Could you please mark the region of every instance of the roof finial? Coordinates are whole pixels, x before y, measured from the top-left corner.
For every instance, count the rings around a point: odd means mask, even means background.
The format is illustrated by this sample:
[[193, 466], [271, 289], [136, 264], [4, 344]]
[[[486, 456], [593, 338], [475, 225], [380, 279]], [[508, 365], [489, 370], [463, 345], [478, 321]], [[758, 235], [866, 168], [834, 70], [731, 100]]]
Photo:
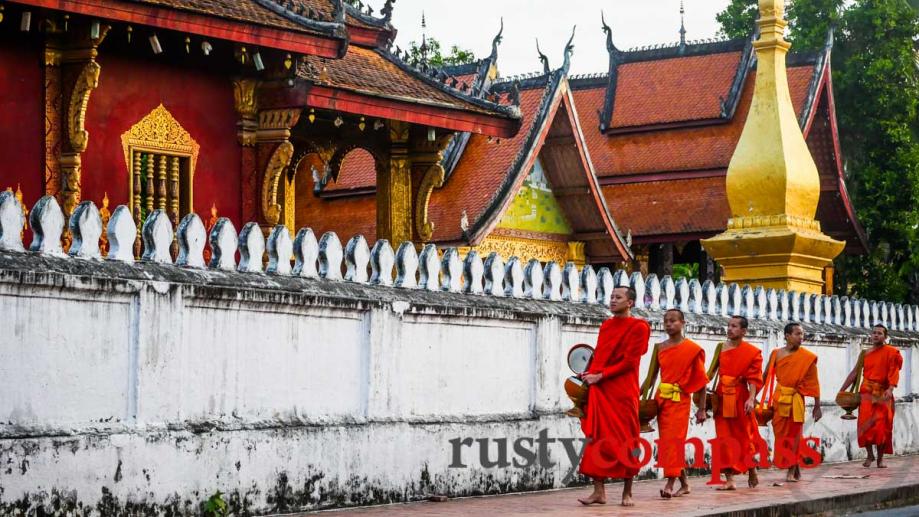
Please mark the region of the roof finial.
[[383, 20], [387, 22], [391, 20], [393, 8], [393, 4], [396, 0], [386, 0], [384, 5], [380, 12], [383, 16]]
[[422, 31], [422, 43], [419, 48], [420, 54], [420, 58], [422, 63], [427, 63], [427, 57], [428, 47], [426, 41], [426, 20], [425, 13], [426, 12], [422, 11], [422, 19], [421, 23]]
[[680, 49], [685, 48], [686, 44], [686, 32], [684, 20], [684, 16], [685, 12], [683, 0], [681, 0], [680, 5], [680, 9], [681, 25], [679, 33], [680, 33]]
[[536, 45], [539, 58], [542, 63], [545, 74], [549, 74], [551, 70], [547, 56], [546, 56], [541, 52], [538, 41], [538, 38], [536, 38]]
[[504, 27], [503, 22], [503, 17], [501, 17], [500, 22], [500, 28], [498, 34], [494, 38], [492, 43], [492, 47], [491, 58], [497, 58], [497, 49], [498, 45], [502, 42], [503, 38], [503, 31]]
[[572, 28], [572, 33], [570, 38], [564, 49], [564, 58], [562, 67], [566, 74], [570, 65], [570, 59], [574, 49], [573, 40], [575, 35], [576, 25]]
[[612, 39], [611, 28], [606, 24], [604, 14], [601, 9], [601, 17], [602, 29], [606, 36], [607, 41], [606, 42], [607, 50], [611, 53], [618, 50], [615, 46]]

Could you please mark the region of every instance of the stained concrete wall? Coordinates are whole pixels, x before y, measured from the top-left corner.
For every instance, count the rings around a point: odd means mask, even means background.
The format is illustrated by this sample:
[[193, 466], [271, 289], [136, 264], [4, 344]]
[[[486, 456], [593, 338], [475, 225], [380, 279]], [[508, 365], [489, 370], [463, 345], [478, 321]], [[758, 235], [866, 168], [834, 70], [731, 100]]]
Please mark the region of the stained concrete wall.
[[[576, 342], [594, 343], [599, 324], [609, 315], [602, 305], [397, 288], [362, 283], [175, 267], [171, 265], [59, 258], [47, 254], [0, 252], [0, 514], [66, 507], [102, 515], [124, 511], [197, 513], [202, 502], [219, 489], [242, 512], [282, 511], [410, 500], [433, 494], [464, 495], [557, 487], [578, 482], [567, 451], [579, 452], [581, 435], [577, 421], [562, 414], [570, 405], [562, 390], [567, 350]], [[808, 345], [818, 353], [826, 417], [805, 431], [822, 439], [827, 462], [856, 458], [855, 423], [843, 421], [831, 400], [867, 338], [866, 328], [809, 322]], [[895, 444], [898, 454], [919, 451], [915, 404], [918, 333], [897, 331], [892, 334], [905, 359], [898, 396]], [[723, 338], [726, 319], [719, 310], [689, 312], [687, 332], [710, 353]], [[765, 314], [751, 322], [750, 339], [767, 353], [780, 344], [782, 322]], [[514, 467], [516, 440], [535, 451], [541, 432], [553, 467]], [[654, 340], [663, 340], [660, 309], [635, 311], [653, 322]], [[505, 438], [510, 465], [486, 468], [482, 464], [499, 459], [500, 438]], [[479, 441], [456, 450], [450, 440], [491, 438], [483, 459]], [[713, 425], [691, 426], [691, 435], [713, 438]], [[659, 293], [647, 305], [671, 305], [675, 296]]]

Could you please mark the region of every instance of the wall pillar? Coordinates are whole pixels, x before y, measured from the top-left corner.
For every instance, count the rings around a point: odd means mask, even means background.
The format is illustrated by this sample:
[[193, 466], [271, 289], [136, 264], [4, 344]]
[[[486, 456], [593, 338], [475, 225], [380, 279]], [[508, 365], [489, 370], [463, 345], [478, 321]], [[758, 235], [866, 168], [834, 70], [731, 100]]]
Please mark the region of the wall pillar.
[[377, 209], [377, 239], [389, 239], [393, 248], [397, 248], [401, 243], [412, 239], [412, 186], [411, 161], [409, 157], [409, 144], [410, 124], [397, 121], [389, 121], [389, 159], [377, 162], [377, 191], [376, 195]]

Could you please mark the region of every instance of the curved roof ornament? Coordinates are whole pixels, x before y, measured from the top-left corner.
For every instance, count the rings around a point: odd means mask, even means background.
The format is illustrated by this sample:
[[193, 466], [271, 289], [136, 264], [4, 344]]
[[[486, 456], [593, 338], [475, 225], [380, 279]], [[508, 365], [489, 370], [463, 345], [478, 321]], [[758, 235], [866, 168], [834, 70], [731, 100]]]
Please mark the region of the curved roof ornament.
[[574, 49], [573, 40], [575, 35], [576, 25], [575, 25], [572, 30], [571, 36], [565, 47], [564, 52], [564, 58], [562, 68], [566, 74], [570, 66], [570, 59]]
[[334, 10], [334, 14], [335, 22], [340, 23], [346, 23], [346, 8], [344, 0], [333, 0]]
[[835, 25], [831, 23], [829, 27], [828, 27], [824, 45], [824, 49], [828, 51], [832, 49], [834, 44], [834, 39]]
[[492, 44], [492, 49], [490, 57], [493, 59], [497, 57], [498, 46], [503, 40], [503, 32], [504, 28], [503, 21], [503, 17], [501, 17], [500, 22], [500, 28], [498, 34], [494, 38]]
[[603, 12], [601, 9], [601, 17], [602, 29], [606, 36], [606, 44], [608, 52], [613, 53], [618, 51], [613, 42], [611, 29], [605, 21], [605, 17]]
[[393, 7], [395, 0], [386, 0], [386, 1], [380, 12], [383, 16], [382, 20], [386, 22], [390, 22], [392, 17]]
[[539, 46], [538, 38], [536, 38], [536, 45], [539, 58], [543, 66], [544, 74], [548, 74], [551, 72], [548, 57], [542, 53]]

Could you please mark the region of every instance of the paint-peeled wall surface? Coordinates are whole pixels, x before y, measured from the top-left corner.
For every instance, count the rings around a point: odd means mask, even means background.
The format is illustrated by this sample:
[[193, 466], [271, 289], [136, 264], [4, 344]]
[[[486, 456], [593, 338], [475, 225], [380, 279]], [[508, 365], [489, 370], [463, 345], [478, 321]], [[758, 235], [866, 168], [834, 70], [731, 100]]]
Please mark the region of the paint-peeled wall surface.
[[[326, 270], [320, 279], [180, 267], [167, 264], [85, 260], [26, 253], [0, 253], [0, 464], [0, 514], [62, 507], [97, 516], [121, 512], [197, 514], [203, 501], [220, 490], [236, 512], [280, 512], [421, 499], [433, 493], [457, 496], [559, 487], [585, 482], [572, 471], [583, 438], [577, 420], [563, 415], [570, 405], [561, 385], [567, 376], [566, 353], [574, 343], [595, 343], [598, 325], [609, 315], [601, 303], [525, 299], [522, 294], [503, 296], [466, 294], [433, 288], [397, 288], [337, 279]], [[866, 341], [868, 328], [808, 322], [808, 347], [818, 354], [825, 418], [804, 431], [821, 439], [824, 462], [858, 458], [854, 421], [845, 421], [831, 399]], [[896, 393], [895, 452], [919, 452], [915, 370], [919, 334], [899, 329], [892, 334], [906, 361]], [[710, 354], [724, 337], [726, 317], [687, 307], [687, 333]], [[749, 340], [768, 353], [781, 344], [782, 322], [763, 313], [751, 321]], [[661, 310], [648, 307], [635, 311], [652, 322], [652, 341], [662, 340]], [[706, 440], [715, 436], [711, 423], [690, 427], [690, 435]], [[671, 289], [656, 290], [652, 304], [675, 304]], [[545, 451], [548, 464], [531, 461], [515, 447], [519, 443], [534, 454]], [[344, 266], [327, 244], [323, 251], [330, 266], [342, 273]], [[641, 476], [657, 475], [649, 465]], [[419, 280], [433, 271], [423, 268]]]

